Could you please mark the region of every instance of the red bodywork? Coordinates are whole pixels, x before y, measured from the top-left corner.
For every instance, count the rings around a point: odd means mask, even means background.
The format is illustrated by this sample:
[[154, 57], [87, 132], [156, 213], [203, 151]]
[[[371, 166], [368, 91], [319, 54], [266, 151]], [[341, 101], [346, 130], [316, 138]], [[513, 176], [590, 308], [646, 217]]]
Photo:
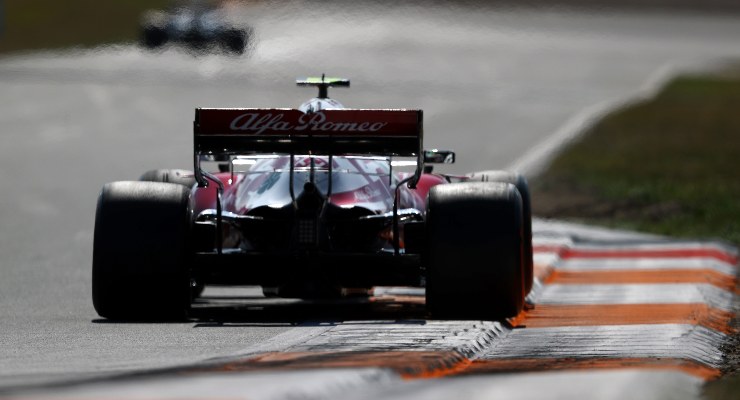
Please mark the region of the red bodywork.
[[[435, 185], [447, 183], [447, 179], [443, 175], [426, 173], [421, 176], [415, 189], [411, 189], [404, 185], [400, 189], [400, 199], [399, 208], [415, 208], [423, 212], [426, 207], [426, 198], [429, 190]], [[249, 209], [236, 206], [239, 195], [240, 189], [249, 183], [244, 179], [244, 175], [238, 174], [233, 175], [234, 179], [232, 181], [232, 173], [215, 173], [224, 186], [223, 199], [223, 210], [241, 214], [247, 213]], [[194, 205], [193, 210], [196, 215], [203, 210], [216, 208], [217, 185], [210, 185], [203, 188], [196, 188], [194, 194]], [[341, 206], [347, 206], [355, 203], [359, 193], [363, 193], [365, 186], [352, 191], [334, 194], [329, 198], [332, 203]], [[397, 173], [397, 180], [407, 177], [409, 173]], [[387, 189], [388, 200], [392, 205], [393, 194]]]

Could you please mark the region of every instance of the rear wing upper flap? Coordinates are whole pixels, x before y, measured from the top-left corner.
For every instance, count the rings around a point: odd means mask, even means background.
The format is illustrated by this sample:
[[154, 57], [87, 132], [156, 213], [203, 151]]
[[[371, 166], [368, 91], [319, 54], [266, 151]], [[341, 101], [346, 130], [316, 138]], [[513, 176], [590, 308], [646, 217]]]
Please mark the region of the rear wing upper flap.
[[339, 109], [308, 113], [293, 109], [225, 108], [196, 108], [194, 126], [194, 150], [196, 155], [211, 154], [229, 154], [269, 152], [279, 152], [299, 154], [365, 154], [411, 156], [421, 156], [423, 146], [423, 111], [416, 109]]
[[300, 78], [295, 81], [298, 86], [317, 86], [340, 87], [350, 87], [350, 80], [342, 78], [334, 77], [327, 77], [324, 76], [320, 77], [310, 77]]

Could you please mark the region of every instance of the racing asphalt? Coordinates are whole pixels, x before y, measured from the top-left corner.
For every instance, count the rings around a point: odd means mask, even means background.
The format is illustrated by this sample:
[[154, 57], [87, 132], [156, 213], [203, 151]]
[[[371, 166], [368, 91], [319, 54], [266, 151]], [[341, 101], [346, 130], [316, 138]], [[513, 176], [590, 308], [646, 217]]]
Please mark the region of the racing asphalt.
[[[0, 59], [0, 124], [0, 176], [2, 220], [0, 227], [0, 361], [0, 391], [121, 373], [180, 366], [242, 354], [284, 350], [326, 333], [331, 327], [307, 320], [321, 321], [321, 307], [274, 316], [247, 313], [246, 317], [167, 324], [120, 324], [98, 320], [90, 300], [90, 264], [95, 203], [99, 188], [108, 181], [133, 179], [150, 168], [189, 168], [193, 109], [198, 106], [295, 107], [314, 93], [294, 86], [295, 77], [325, 73], [351, 78], [353, 87], [330, 92], [348, 107], [422, 108], [425, 112], [425, 142], [428, 147], [456, 149], [459, 159], [451, 172], [466, 172], [515, 166], [527, 170], [534, 150], [557, 133], [565, 139], [595, 113], [622, 102], [660, 82], [665, 72], [709, 65], [740, 54], [738, 18], [729, 16], [611, 13], [606, 15], [561, 9], [533, 10], [398, 7], [385, 9], [347, 9], [334, 5], [330, 11], [258, 6], [243, 12], [259, 36], [252, 54], [237, 58], [215, 55], [194, 56], [177, 48], [154, 54], [129, 44], [88, 50], [11, 55]], [[312, 372], [291, 378], [320, 385], [315, 398], [328, 388], [350, 387], [356, 379], [394, 387], [398, 377], [370, 368], [361, 376]], [[643, 372], [617, 371], [609, 375], [579, 375], [582, 382], [634, 385], [647, 382], [666, 371]], [[414, 306], [397, 314], [359, 314], [380, 325], [402, 328], [420, 316]], [[486, 381], [487, 393], [520, 389], [529, 378], [518, 374], [508, 380]], [[397, 398], [424, 398], [430, 388], [415, 383], [396, 393]], [[666, 331], [639, 333], [659, 340], [687, 333], [680, 327]], [[680, 390], [687, 381], [669, 374], [660, 382]], [[703, 373], [716, 367], [713, 356], [695, 361]], [[542, 381], [544, 388], [562, 387], [551, 374]], [[528, 335], [518, 334], [506, 346], [517, 347]], [[558, 296], [553, 290], [543, 294], [544, 301], [557, 302]], [[253, 398], [279, 398], [281, 393], [266, 391]], [[258, 380], [260, 375], [249, 375], [237, 384]], [[695, 387], [689, 383], [684, 394], [695, 395]], [[449, 390], [436, 385], [440, 399]], [[694, 297], [692, 288], [676, 287]], [[702, 379], [700, 372], [689, 379]], [[468, 382], [482, 379], [471, 375]]]

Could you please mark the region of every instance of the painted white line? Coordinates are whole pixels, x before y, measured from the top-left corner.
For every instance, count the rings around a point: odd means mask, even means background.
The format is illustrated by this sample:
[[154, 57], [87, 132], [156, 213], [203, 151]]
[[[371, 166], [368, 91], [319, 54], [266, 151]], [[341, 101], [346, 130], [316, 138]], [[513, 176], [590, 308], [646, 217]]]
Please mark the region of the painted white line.
[[582, 110], [570, 118], [558, 129], [554, 133], [531, 149], [522, 156], [506, 167], [507, 170], [516, 171], [530, 177], [536, 175], [541, 172], [561, 149], [584, 133], [602, 118], [617, 109], [623, 108], [643, 100], [653, 97], [671, 77], [675, 76], [677, 68], [673, 64], [669, 63], [663, 65], [650, 75], [635, 94], [624, 99], [604, 101], [594, 104]]
[[491, 359], [536, 358], [575, 358], [579, 359], [599, 357], [620, 358], [667, 358], [691, 360], [713, 368], [719, 368], [722, 364], [723, 354], [719, 347], [728, 337], [724, 334], [701, 326], [685, 324], [656, 324], [646, 325], [590, 326], [515, 329], [505, 339], [493, 343], [490, 350], [480, 357], [481, 360]]
[[627, 271], [654, 270], [689, 270], [704, 269], [711, 270], [731, 276], [735, 276], [737, 266], [712, 258], [655, 258], [651, 259], [641, 258], [608, 259], [575, 259], [560, 260], [555, 263], [554, 268], [558, 270], [567, 271], [614, 271], [618, 270]]
[[560, 257], [558, 253], [554, 252], [541, 252], [535, 251], [533, 255], [533, 260], [536, 265], [540, 265], [553, 266], [560, 261]]
[[722, 252], [732, 256], [737, 256], [738, 250], [718, 241], [694, 241], [672, 240], [670, 241], [662, 241], [658, 242], [644, 241], [629, 243], [614, 242], [610, 243], [586, 242], [575, 243], [571, 246], [574, 250], [593, 251], [619, 251], [623, 252], [640, 251], [713, 251]]
[[668, 237], [640, 232], [601, 227], [557, 220], [544, 219], [533, 217], [532, 224], [533, 233], [535, 238], [546, 238], [559, 239], [568, 242], [573, 243], [584, 240], [589, 241], [631, 241], [633, 242], [643, 240], [655, 241], [660, 240], [668, 240]]
[[614, 285], [550, 284], [544, 286], [536, 300], [536, 304], [573, 305], [634, 304], [678, 304], [703, 303], [715, 308], [729, 311], [733, 309], [733, 302], [734, 294], [709, 284], [622, 284]]
[[587, 107], [574, 115], [550, 136], [538, 144], [533, 147], [522, 156], [506, 167], [505, 169], [518, 172], [526, 176], [531, 177], [540, 173], [563, 147], [578, 137], [597, 121], [622, 104], [624, 101], [603, 101]]
[[539, 298], [544, 287], [542, 281], [538, 278], [534, 278], [532, 289], [529, 294], [525, 297], [525, 301], [530, 304], [536, 304], [538, 299]]

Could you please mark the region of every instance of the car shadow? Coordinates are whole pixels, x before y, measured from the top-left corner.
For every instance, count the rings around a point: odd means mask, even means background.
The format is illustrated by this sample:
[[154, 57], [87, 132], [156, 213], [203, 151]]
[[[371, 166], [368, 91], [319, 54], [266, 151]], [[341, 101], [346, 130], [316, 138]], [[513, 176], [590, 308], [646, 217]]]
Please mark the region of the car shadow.
[[313, 322], [332, 323], [343, 321], [374, 320], [425, 319], [427, 315], [423, 297], [417, 298], [384, 296], [380, 297], [367, 296], [330, 299], [295, 299], [260, 297], [209, 297], [205, 296], [194, 300], [189, 315], [192, 321], [198, 323], [197, 327], [222, 326], [227, 323], [231, 326], [265, 323], [305, 324]]
[[224, 293], [210, 294], [207, 290], [204, 295], [194, 300], [188, 313], [187, 319], [159, 320], [143, 319], [139, 321], [129, 320], [115, 320], [100, 318], [90, 321], [99, 324], [145, 323], [169, 324], [194, 323], [196, 328], [235, 326], [274, 326], [278, 324], [290, 325], [323, 324], [362, 320], [371, 321], [423, 320], [428, 318], [424, 296], [403, 294], [399, 295], [389, 294], [340, 297], [328, 299], [310, 299], [267, 297], [250, 292], [245, 294]]

